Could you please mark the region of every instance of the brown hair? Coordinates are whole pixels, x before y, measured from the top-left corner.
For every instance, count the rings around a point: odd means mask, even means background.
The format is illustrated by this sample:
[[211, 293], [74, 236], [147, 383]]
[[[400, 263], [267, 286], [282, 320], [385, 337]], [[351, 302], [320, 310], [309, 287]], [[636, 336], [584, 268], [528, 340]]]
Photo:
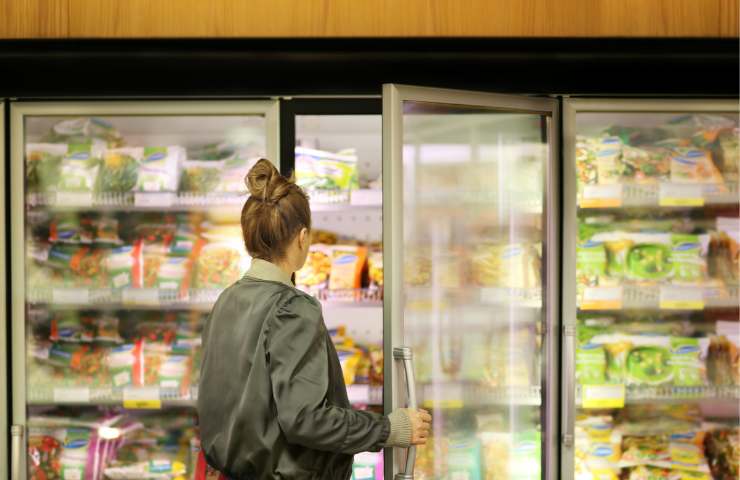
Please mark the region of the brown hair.
[[241, 217], [242, 232], [246, 249], [251, 257], [271, 261], [283, 259], [288, 246], [302, 228], [311, 229], [311, 219], [308, 198], [301, 188], [295, 184], [293, 179], [282, 176], [271, 162], [261, 158], [248, 172], [245, 179], [250, 195], [243, 207]]

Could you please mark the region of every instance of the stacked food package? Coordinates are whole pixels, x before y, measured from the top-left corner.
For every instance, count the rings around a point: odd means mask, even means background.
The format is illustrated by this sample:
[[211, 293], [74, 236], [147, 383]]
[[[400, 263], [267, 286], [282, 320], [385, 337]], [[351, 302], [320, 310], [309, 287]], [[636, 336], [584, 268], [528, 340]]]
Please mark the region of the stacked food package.
[[138, 414], [113, 410], [97, 413], [74, 411], [56, 410], [30, 416], [28, 420], [28, 478], [35, 480], [60, 480], [73, 478], [88, 480], [170, 480], [190, 478], [195, 460], [192, 446], [195, 442], [195, 419], [191, 413], [156, 413]]
[[349, 203], [351, 192], [359, 187], [357, 168], [357, 156], [355, 150], [348, 150], [337, 153], [333, 153], [301, 147], [297, 147], [295, 151], [295, 175], [297, 183], [315, 201], [322, 203]]
[[647, 405], [632, 407], [622, 410], [616, 415], [605, 412], [581, 415], [576, 421], [576, 479], [582, 480], [597, 479], [615, 479], [642, 480], [665, 479], [688, 480], [737, 478], [740, 453], [739, 429], [737, 425], [723, 424], [704, 420], [695, 406], [685, 405], [666, 406]]
[[[29, 193], [36, 194], [71, 193], [89, 193], [95, 195], [95, 200], [91, 195], [89, 202], [99, 204], [121, 201], [120, 194], [139, 193], [178, 193], [184, 197], [216, 194], [240, 196], [246, 194], [244, 177], [259, 155], [261, 146], [257, 135], [240, 141], [201, 145], [186, 149], [179, 145], [147, 146], [125, 146], [126, 140], [110, 123], [100, 118], [79, 118], [59, 121], [41, 139], [40, 143], [26, 143], [26, 174]], [[59, 195], [54, 203], [64, 203]]]
[[381, 245], [374, 243], [361, 243], [347, 239], [340, 241], [336, 235], [330, 232], [318, 230], [312, 232], [314, 243], [310, 247], [306, 263], [303, 268], [296, 273], [296, 285], [322, 299], [359, 300], [382, 300], [383, 282], [383, 262]]

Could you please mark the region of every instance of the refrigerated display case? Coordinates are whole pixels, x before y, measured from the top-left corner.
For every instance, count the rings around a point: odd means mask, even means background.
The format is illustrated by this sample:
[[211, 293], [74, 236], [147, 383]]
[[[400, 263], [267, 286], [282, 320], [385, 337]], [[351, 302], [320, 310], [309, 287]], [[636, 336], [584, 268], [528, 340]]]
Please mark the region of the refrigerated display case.
[[558, 317], [557, 210], [557, 103], [554, 99], [521, 97], [404, 86], [386, 85], [383, 92], [384, 162], [384, 258], [386, 267], [385, 324], [385, 412], [406, 405], [428, 408], [433, 418], [431, 438], [426, 446], [386, 455], [386, 478], [440, 479], [553, 478], [556, 473], [557, 342], [552, 334]]
[[[7, 319], [7, 287], [6, 283], [7, 273], [7, 262], [3, 261], [0, 267], [0, 319]], [[9, 432], [8, 418], [6, 413], [9, 409], [7, 383], [4, 379], [0, 386], [0, 406], [3, 412], [0, 416], [0, 427], [2, 432]], [[5, 123], [3, 114], [0, 119], [0, 162], [0, 185], [6, 188], [5, 136]], [[9, 461], [7, 440], [9, 435], [0, 435], [0, 477], [5, 478], [9, 477]], [[0, 199], [0, 251], [5, 256], [6, 248], [6, 205], [5, 194]], [[7, 355], [2, 355], [0, 359], [0, 378], [7, 379]], [[6, 324], [0, 325], [0, 345], [7, 345]], [[0, 101], [0, 107], [4, 113], [5, 103]]]
[[564, 101], [564, 207], [565, 225], [563, 301], [563, 355], [562, 476], [575, 479], [738, 478], [740, 381], [737, 349], [740, 341], [738, 246], [740, 231], [738, 184], [738, 101], [704, 100], [573, 100]]
[[153, 102], [15, 103], [11, 106], [12, 136], [12, 321], [14, 458], [22, 459], [19, 478], [183, 478], [191, 475], [198, 447], [195, 409], [200, 351], [200, 328], [219, 292], [246, 272], [250, 261], [243, 247], [238, 214], [247, 194], [243, 178], [250, 165], [260, 157], [277, 158], [277, 101]]
[[[312, 243], [306, 267], [296, 274], [297, 286], [313, 295], [322, 302], [324, 320], [331, 333], [344, 371], [349, 399], [353, 407], [383, 412], [383, 302], [382, 199], [380, 180], [382, 160], [382, 127], [381, 102], [375, 99], [296, 99], [284, 101], [281, 106], [282, 168], [286, 173], [295, 175], [296, 182], [309, 194], [312, 213]], [[381, 480], [383, 476], [382, 453], [366, 452], [355, 457], [354, 480]]]

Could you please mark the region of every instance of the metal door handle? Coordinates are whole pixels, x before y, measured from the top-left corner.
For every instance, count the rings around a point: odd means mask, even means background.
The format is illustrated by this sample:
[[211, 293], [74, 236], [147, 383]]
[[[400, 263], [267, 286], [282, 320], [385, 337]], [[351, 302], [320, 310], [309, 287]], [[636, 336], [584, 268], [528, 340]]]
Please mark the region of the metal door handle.
[[13, 425], [11, 428], [11, 470], [10, 472], [12, 480], [21, 480], [21, 471], [23, 446], [24, 427], [21, 425]]
[[573, 325], [563, 325], [563, 380], [562, 384], [563, 392], [563, 406], [562, 443], [565, 448], [572, 448], [574, 443], [575, 403], [575, 367], [574, 363], [576, 346], [576, 327]]
[[[393, 356], [395, 360], [402, 360], [405, 373], [407, 390], [408, 408], [413, 409], [417, 409], [417, 403], [415, 387], [415, 380], [413, 362], [413, 353], [411, 347], [401, 347], [393, 348]], [[395, 475], [395, 480], [413, 480], [414, 476], [414, 470], [416, 455], [416, 446], [411, 446], [407, 449], [407, 453], [405, 467], [403, 471]]]

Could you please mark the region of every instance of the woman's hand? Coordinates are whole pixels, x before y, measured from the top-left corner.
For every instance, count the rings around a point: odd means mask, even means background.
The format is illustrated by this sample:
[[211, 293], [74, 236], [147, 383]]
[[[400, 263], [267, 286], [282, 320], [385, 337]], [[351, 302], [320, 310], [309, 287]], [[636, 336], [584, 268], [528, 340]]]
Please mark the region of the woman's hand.
[[430, 432], [432, 418], [428, 411], [421, 409], [406, 409], [411, 425], [411, 445], [425, 445]]

